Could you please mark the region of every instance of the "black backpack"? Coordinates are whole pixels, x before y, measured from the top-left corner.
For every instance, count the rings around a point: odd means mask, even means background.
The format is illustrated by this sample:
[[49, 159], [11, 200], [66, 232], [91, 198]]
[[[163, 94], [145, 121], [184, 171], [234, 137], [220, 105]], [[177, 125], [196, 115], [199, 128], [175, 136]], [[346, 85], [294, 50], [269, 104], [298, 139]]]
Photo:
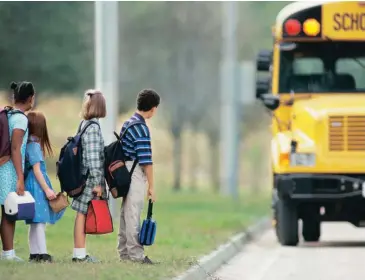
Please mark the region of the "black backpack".
[[67, 142], [61, 150], [58, 162], [56, 163], [57, 171], [57, 176], [60, 182], [61, 192], [66, 192], [69, 197], [78, 197], [83, 193], [89, 173], [88, 170], [86, 175], [83, 175], [81, 171], [82, 157], [82, 150], [81, 137], [85, 132], [88, 127], [92, 124], [96, 124], [100, 127], [98, 123], [93, 121], [91, 121], [86, 124], [82, 130], [81, 129], [82, 122], [80, 125], [76, 136], [67, 138]]
[[132, 167], [129, 172], [127, 168], [125, 162], [125, 158], [122, 147], [122, 139], [125, 134], [129, 128], [137, 124], [141, 124], [145, 123], [139, 120], [135, 120], [130, 122], [120, 137], [115, 131], [114, 134], [116, 136], [117, 140], [104, 148], [105, 160], [104, 170], [105, 172], [105, 178], [113, 198], [126, 197], [129, 191], [130, 186], [131, 182], [131, 177], [136, 166], [138, 162], [137, 159], [134, 162]]

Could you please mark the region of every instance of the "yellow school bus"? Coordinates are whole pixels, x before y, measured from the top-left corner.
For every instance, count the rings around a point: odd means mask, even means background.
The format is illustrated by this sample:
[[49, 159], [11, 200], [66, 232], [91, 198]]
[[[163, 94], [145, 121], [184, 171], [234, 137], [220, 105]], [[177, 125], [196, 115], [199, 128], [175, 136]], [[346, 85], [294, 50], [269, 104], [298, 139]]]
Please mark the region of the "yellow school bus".
[[278, 13], [273, 30], [273, 49], [260, 51], [257, 58], [257, 68], [258, 74], [256, 97], [265, 105], [272, 116], [272, 128], [271, 151], [273, 179], [273, 219], [278, 240], [284, 246], [297, 246], [299, 238], [298, 221], [302, 221], [301, 234], [305, 241], [314, 242], [319, 240], [321, 232], [321, 221], [347, 221], [358, 227], [364, 226], [365, 220], [365, 60], [365, 3], [360, 1], [349, 2], [343, 1], [300, 1], [289, 4]]

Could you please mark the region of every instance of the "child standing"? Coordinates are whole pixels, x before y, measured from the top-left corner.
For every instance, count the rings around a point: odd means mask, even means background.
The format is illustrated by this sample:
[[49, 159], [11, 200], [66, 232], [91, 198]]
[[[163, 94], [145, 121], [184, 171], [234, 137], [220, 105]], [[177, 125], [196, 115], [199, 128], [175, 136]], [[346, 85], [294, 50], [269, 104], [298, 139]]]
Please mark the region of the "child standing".
[[53, 224], [57, 222], [63, 215], [65, 210], [58, 213], [53, 212], [49, 204], [49, 200], [55, 199], [56, 195], [53, 189], [47, 173], [44, 158], [45, 154], [52, 155], [52, 150], [48, 134], [45, 116], [40, 112], [31, 112], [28, 114], [29, 128], [29, 132], [30, 136], [28, 141], [26, 155], [26, 170], [28, 174], [26, 178], [25, 185], [26, 190], [29, 191], [35, 200], [35, 215], [33, 220], [26, 222], [30, 224], [29, 235], [30, 261], [37, 261], [52, 262], [52, 258], [47, 252], [45, 230], [46, 223]]
[[[130, 171], [135, 160], [138, 162], [131, 176], [131, 182], [130, 189], [121, 207], [120, 224], [118, 243], [118, 250], [121, 260], [130, 260], [147, 264], [154, 264], [148, 257], [144, 255], [144, 248], [139, 242], [138, 238], [140, 231], [140, 218], [143, 207], [146, 190], [146, 181], [148, 184], [147, 195], [154, 203], [155, 195], [153, 173], [152, 150], [150, 132], [145, 120], [151, 119], [155, 114], [160, 103], [160, 96], [153, 89], [144, 89], [138, 94], [136, 111], [132, 117], [124, 123], [121, 133], [123, 144], [122, 148], [126, 161], [126, 166]], [[125, 132], [125, 130], [130, 123], [137, 120], [142, 122], [131, 127]]]
[[11, 158], [0, 166], [0, 198], [1, 212], [2, 210], [0, 231], [2, 246], [1, 260], [23, 261], [15, 255], [14, 244], [15, 222], [6, 219], [4, 208], [4, 204], [7, 197], [10, 192], [17, 192], [19, 196], [24, 194], [24, 176], [23, 172], [25, 156], [26, 145], [28, 138], [28, 120], [24, 113], [30, 110], [34, 104], [35, 94], [35, 90], [33, 84], [29, 82], [24, 82], [16, 83], [14, 82], [10, 85], [13, 92], [14, 109], [8, 113], [8, 120], [11, 145]]
[[100, 91], [91, 89], [86, 91], [81, 113], [83, 120], [80, 127], [81, 130], [87, 125], [85, 132], [81, 137], [81, 144], [83, 149], [82, 154], [82, 174], [89, 174], [87, 178], [86, 185], [81, 195], [73, 199], [71, 206], [73, 210], [77, 212], [75, 220], [74, 231], [74, 248], [72, 262], [79, 262], [97, 263], [97, 259], [87, 254], [86, 249], [86, 239], [85, 228], [86, 216], [88, 209], [88, 203], [96, 196], [106, 198], [106, 193], [104, 171], [104, 139], [99, 124], [99, 119], [106, 117], [106, 104], [104, 96]]

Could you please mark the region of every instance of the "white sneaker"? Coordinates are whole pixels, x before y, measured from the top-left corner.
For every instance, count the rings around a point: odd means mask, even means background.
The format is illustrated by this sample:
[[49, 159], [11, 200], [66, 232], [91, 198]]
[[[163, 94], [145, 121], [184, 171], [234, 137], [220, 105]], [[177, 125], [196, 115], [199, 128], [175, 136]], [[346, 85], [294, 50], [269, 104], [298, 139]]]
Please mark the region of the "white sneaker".
[[24, 260], [19, 257], [15, 255], [14, 255], [11, 260], [17, 262], [24, 262]]
[[24, 260], [20, 258], [15, 255], [11, 256], [5, 256], [7, 257], [2, 256], [1, 259], [1, 260], [10, 261], [19, 262], [23, 262]]

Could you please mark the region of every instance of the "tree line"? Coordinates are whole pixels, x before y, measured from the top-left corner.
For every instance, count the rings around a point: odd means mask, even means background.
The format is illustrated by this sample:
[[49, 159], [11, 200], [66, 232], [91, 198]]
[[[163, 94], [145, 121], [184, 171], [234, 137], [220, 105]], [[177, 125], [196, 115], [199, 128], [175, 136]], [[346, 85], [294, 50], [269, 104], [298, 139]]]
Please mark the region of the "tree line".
[[[203, 131], [208, 136], [211, 153], [212, 184], [218, 188], [218, 167], [213, 164], [218, 163], [220, 87], [220, 78], [222, 10], [220, 2], [119, 2], [120, 56], [120, 92], [121, 96], [120, 111], [124, 112], [134, 105], [136, 92], [145, 87], [151, 87], [162, 93], [171, 134], [174, 140], [174, 154], [181, 155], [182, 145], [181, 132], [188, 127], [195, 131]], [[2, 40], [0, 47], [0, 55], [2, 62], [0, 69], [0, 84], [6, 89], [10, 81], [26, 79], [34, 82], [41, 95], [75, 94], [94, 84], [94, 2], [0, 2], [0, 33]], [[268, 47], [272, 44], [271, 27], [277, 13], [288, 2], [239, 2], [238, 45], [239, 59], [253, 59], [258, 48]], [[174, 161], [175, 178], [174, 189], [180, 189], [181, 157]]]

